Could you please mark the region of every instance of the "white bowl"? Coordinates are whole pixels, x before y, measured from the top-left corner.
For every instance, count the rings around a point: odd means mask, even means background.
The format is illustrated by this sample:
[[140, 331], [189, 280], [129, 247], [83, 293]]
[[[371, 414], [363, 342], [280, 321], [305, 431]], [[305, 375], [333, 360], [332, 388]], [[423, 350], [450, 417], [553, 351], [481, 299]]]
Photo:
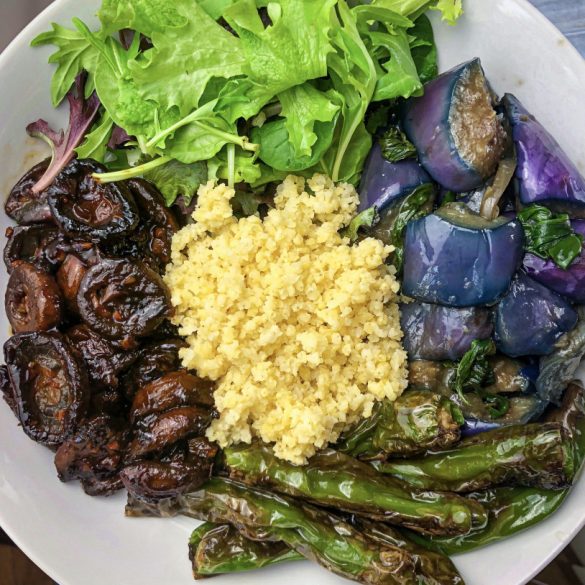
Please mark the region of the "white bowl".
[[[56, 477], [51, 452], [27, 439], [3, 404], [0, 408], [0, 524], [26, 554], [61, 585], [187, 585], [193, 583], [187, 556], [187, 538], [195, 522], [185, 519], [124, 519], [124, 495], [107, 499], [87, 497], [76, 484], [61, 484]], [[585, 172], [585, 110], [582, 99], [585, 94], [585, 63], [568, 41], [525, 0], [465, 0], [466, 14], [456, 28], [436, 24], [442, 69], [479, 55], [497, 92], [514, 92], [549, 127], [579, 166]], [[28, 42], [55, 21], [66, 25], [74, 15], [92, 22], [99, 0], [57, 0], [13, 42], [0, 58], [0, 186], [5, 195], [24, 170], [46, 155], [37, 142], [26, 137], [25, 125], [40, 117], [57, 124], [64, 122], [64, 112], [53, 112], [49, 98], [49, 85], [52, 69], [46, 62], [51, 49], [31, 49]], [[506, 541], [455, 559], [468, 585], [523, 585], [560, 552], [585, 523], [585, 479], [581, 479], [560, 511], [544, 523]], [[344, 581], [309, 563], [297, 563], [241, 575], [214, 578], [213, 584], [263, 585], [278, 582], [282, 585], [304, 583], [334, 584]], [[0, 343], [7, 338], [8, 325], [4, 315], [0, 315]], [[4, 214], [0, 218], [2, 231], [10, 223]], [[7, 277], [2, 266], [0, 276], [4, 284]]]

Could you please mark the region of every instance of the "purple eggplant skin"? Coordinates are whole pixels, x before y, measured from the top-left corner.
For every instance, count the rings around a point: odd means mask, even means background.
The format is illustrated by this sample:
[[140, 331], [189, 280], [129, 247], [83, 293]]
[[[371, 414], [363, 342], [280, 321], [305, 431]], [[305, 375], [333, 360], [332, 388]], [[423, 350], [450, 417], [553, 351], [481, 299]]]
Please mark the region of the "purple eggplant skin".
[[569, 302], [543, 285], [520, 272], [513, 282], [509, 292], [496, 308], [495, 339], [498, 350], [511, 357], [546, 355], [552, 353], [559, 338], [573, 329], [578, 322], [578, 314]]
[[577, 168], [550, 133], [530, 114], [516, 97], [507, 93], [502, 100], [512, 131], [512, 137], [516, 147], [518, 163], [516, 175], [519, 185], [519, 198], [522, 205], [541, 204], [557, 212], [565, 212], [575, 218], [585, 218], [585, 179]]
[[421, 164], [434, 180], [444, 187], [457, 193], [475, 190], [495, 172], [508, 142], [508, 138], [501, 120], [494, 108], [494, 97], [487, 81], [479, 59], [475, 59], [455, 67], [426, 85], [423, 97], [411, 98], [405, 105], [402, 122], [405, 133], [417, 149]]
[[380, 144], [376, 142], [369, 155], [361, 180], [359, 188], [360, 202], [358, 211], [360, 212], [375, 206], [380, 214], [394, 202], [423, 185], [432, 183], [432, 179], [416, 160], [409, 159], [394, 163], [383, 158]]
[[[562, 269], [551, 260], [545, 260], [531, 253], [526, 254], [523, 263], [524, 270], [533, 279], [578, 305], [585, 304], [585, 247], [581, 253], [566, 270]], [[576, 233], [585, 237], [585, 220], [573, 220], [570, 225]]]
[[403, 344], [410, 360], [428, 360], [432, 361], [459, 360], [470, 348], [474, 339], [486, 339], [491, 337], [493, 330], [492, 311], [484, 307], [455, 308], [425, 303], [413, 302], [401, 305], [401, 327], [404, 333]]
[[454, 307], [465, 307], [494, 304], [506, 294], [523, 257], [524, 231], [519, 221], [500, 218], [491, 222], [465, 212], [462, 204], [452, 203], [444, 206], [434, 214], [410, 222], [407, 227], [404, 248], [404, 260], [403, 293], [419, 301]]

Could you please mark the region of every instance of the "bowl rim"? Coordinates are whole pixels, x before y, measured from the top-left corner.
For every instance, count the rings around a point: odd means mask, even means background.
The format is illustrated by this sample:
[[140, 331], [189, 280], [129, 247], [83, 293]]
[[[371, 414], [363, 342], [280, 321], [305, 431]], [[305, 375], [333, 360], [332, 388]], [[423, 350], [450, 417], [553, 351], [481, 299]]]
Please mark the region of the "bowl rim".
[[[44, 9], [19, 32], [0, 54], [0, 76], [24, 46], [29, 47], [28, 39], [32, 36], [32, 32], [42, 24], [44, 25], [56, 21], [53, 17], [68, 0], [55, 0]], [[26, 541], [21, 539], [16, 526], [6, 523], [6, 519], [0, 507], [0, 525], [2, 529], [20, 550], [38, 567], [53, 579], [59, 580], [60, 576], [54, 573], [49, 561], [44, 559], [33, 547], [29, 547]], [[535, 6], [528, 0], [507, 0], [518, 5], [551, 34], [564, 39], [567, 44], [566, 50], [572, 53], [572, 57], [585, 61], [585, 55], [582, 55], [568, 37]], [[566, 542], [560, 542], [552, 550], [535, 565], [525, 579], [524, 583], [528, 583], [532, 579], [558, 555], [566, 545]], [[585, 525], [585, 513], [582, 519], [567, 535], [569, 539], [568, 542], [572, 541]], [[585, 468], [581, 474], [580, 481], [585, 481]], [[453, 555], [457, 558], [465, 555]]]

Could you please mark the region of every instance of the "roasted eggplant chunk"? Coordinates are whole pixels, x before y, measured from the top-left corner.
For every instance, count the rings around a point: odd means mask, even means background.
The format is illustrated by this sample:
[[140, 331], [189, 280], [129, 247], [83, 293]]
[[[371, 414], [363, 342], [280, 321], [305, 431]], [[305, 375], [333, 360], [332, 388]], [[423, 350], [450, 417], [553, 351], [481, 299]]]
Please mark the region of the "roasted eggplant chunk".
[[366, 163], [359, 187], [360, 201], [359, 210], [360, 212], [375, 206], [379, 214], [383, 214], [387, 208], [399, 199], [425, 184], [432, 184], [432, 179], [416, 160], [404, 160], [397, 162], [390, 162], [383, 157], [380, 144], [376, 143], [372, 149]]
[[58, 285], [52, 276], [30, 264], [21, 262], [12, 272], [8, 282], [5, 298], [5, 308], [7, 316], [14, 332], [19, 333], [50, 330], [60, 324], [62, 317], [62, 299]]
[[100, 183], [92, 177], [93, 173], [106, 171], [105, 167], [89, 159], [75, 159], [57, 176], [48, 191], [48, 200], [54, 220], [68, 236], [95, 242], [126, 236], [137, 227], [139, 219], [138, 212], [132, 195], [124, 183]]
[[436, 361], [447, 360], [459, 360], [470, 348], [474, 339], [488, 339], [493, 331], [493, 320], [491, 310], [484, 307], [455, 308], [425, 303], [413, 302], [401, 305], [401, 326], [404, 333], [403, 344], [411, 360], [419, 359]]
[[7, 341], [4, 347], [4, 355], [13, 389], [18, 416], [25, 432], [32, 440], [48, 445], [59, 445], [74, 432], [86, 413], [89, 401], [89, 394], [87, 374], [81, 360], [74, 352], [63, 336], [57, 333], [25, 333], [16, 335]]
[[44, 174], [50, 164], [48, 159], [39, 163], [29, 170], [17, 183], [11, 191], [6, 202], [5, 207], [7, 215], [18, 223], [22, 225], [52, 221], [52, 216], [48, 200], [48, 191], [43, 191], [37, 194], [33, 192], [32, 188]]
[[441, 207], [436, 213], [411, 222], [407, 225], [404, 249], [404, 268], [403, 291], [406, 295], [427, 303], [436, 303], [453, 307], [463, 307], [494, 304], [505, 295], [522, 260], [524, 237], [523, 229], [519, 221], [502, 217], [492, 221], [484, 220], [481, 216], [471, 213], [463, 204], [451, 203]]
[[585, 178], [553, 137], [526, 109], [514, 95], [506, 94], [502, 100], [510, 123], [518, 157], [516, 176], [519, 182], [519, 195], [522, 205], [541, 204], [546, 206], [554, 211], [567, 212], [573, 217], [585, 217]]
[[411, 98], [406, 104], [403, 122], [406, 133], [417, 149], [421, 163], [427, 172], [442, 186], [457, 193], [470, 191], [477, 188], [494, 173], [505, 150], [508, 138], [502, 122], [494, 109], [494, 96], [485, 77], [479, 58], [455, 67], [427, 84], [423, 97]]
[[77, 302], [82, 320], [99, 333], [111, 339], [128, 340], [131, 345], [134, 338], [146, 336], [154, 331], [171, 313], [170, 293], [159, 275], [142, 263], [123, 260], [105, 260], [89, 269], [82, 279], [77, 297]]

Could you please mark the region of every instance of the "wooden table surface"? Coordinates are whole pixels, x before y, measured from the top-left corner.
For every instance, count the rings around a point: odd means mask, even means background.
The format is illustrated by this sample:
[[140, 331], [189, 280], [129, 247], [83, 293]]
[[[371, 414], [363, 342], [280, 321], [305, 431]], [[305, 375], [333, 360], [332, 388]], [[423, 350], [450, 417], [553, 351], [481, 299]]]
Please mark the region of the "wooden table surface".
[[[528, 0], [539, 9], [562, 31], [585, 57], [585, 0]], [[17, 549], [11, 545], [10, 540], [0, 530], [0, 585], [49, 585], [53, 582], [39, 570]], [[0, 21], [0, 50], [2, 50], [27, 22], [31, 20], [37, 13], [50, 3], [50, 0], [0, 0], [0, 12], [2, 17]], [[580, 562], [569, 548], [545, 571], [534, 581], [534, 585], [577, 585], [577, 579], [573, 567]], [[584, 542], [576, 547], [576, 553], [585, 545], [585, 534], [580, 537]]]
[[538, 8], [562, 31], [585, 57], [585, 0], [529, 0], [532, 4]]

